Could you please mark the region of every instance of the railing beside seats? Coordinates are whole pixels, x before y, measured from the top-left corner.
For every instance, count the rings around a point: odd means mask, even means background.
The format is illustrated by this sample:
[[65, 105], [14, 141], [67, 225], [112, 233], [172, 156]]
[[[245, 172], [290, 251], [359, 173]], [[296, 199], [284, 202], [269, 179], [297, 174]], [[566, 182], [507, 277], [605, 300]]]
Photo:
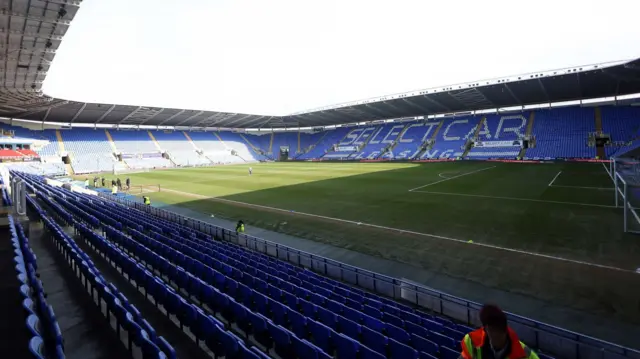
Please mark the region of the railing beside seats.
[[[478, 325], [478, 313], [482, 304], [447, 294], [406, 280], [390, 277], [333, 260], [245, 234], [238, 235], [234, 230], [224, 228], [158, 208], [145, 205], [141, 203], [107, 195], [102, 196], [149, 213], [160, 218], [181, 224], [210, 235], [313, 270], [322, 274], [395, 299], [400, 299], [470, 325]], [[640, 351], [635, 350], [557, 327], [514, 314], [508, 314], [510, 323], [523, 341], [534, 347], [562, 358], [577, 359], [620, 359], [625, 358], [640, 359]]]

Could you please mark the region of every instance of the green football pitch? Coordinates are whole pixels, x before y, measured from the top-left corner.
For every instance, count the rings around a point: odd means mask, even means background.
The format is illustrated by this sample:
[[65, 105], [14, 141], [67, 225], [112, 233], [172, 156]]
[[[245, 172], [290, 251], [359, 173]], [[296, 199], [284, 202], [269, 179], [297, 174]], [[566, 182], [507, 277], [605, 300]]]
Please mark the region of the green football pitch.
[[637, 305], [640, 291], [640, 275], [633, 273], [640, 265], [640, 237], [623, 233], [623, 209], [615, 208], [613, 185], [604, 165], [589, 163], [563, 163], [531, 164], [464, 161], [437, 163], [342, 163], [302, 162], [252, 164], [253, 174], [248, 173], [249, 165], [163, 170], [129, 175], [135, 190], [137, 185], [160, 185], [161, 192], [148, 193], [154, 201], [180, 206], [234, 221], [241, 219], [248, 225], [280, 232], [405, 263], [490, 286], [560, 303], [589, 312], [622, 316], [627, 320], [640, 321]]

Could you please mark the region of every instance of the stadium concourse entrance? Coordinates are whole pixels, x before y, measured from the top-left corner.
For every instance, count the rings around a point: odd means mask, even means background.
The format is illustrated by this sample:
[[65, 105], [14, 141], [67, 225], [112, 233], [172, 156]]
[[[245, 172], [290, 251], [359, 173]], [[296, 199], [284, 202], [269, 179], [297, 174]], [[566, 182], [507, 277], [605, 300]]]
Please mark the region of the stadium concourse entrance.
[[285, 161], [289, 160], [289, 146], [281, 146], [280, 148], [279, 161]]

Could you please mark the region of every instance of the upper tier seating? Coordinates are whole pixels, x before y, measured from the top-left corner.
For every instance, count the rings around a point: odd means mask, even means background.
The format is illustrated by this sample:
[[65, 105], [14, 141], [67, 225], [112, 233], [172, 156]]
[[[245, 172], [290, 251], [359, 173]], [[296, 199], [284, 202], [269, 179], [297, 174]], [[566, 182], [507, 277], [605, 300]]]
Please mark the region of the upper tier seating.
[[567, 108], [559, 108], [547, 110], [537, 110], [532, 134], [535, 138], [536, 143], [534, 148], [527, 149], [525, 153], [525, 158], [593, 158], [597, 155], [595, 147], [588, 147], [588, 137], [590, 133], [595, 131], [594, 108], [569, 107]]
[[124, 153], [147, 153], [160, 152], [152, 140], [147, 131], [141, 130], [119, 130], [111, 129], [109, 132], [118, 151]]

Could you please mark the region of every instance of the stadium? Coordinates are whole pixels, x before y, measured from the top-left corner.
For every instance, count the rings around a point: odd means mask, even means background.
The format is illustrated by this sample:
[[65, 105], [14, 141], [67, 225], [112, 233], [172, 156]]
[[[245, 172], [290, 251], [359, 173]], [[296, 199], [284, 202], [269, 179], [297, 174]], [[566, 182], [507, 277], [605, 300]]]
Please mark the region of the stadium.
[[2, 291], [2, 355], [18, 358], [386, 358], [457, 359], [464, 335], [481, 325], [478, 314], [484, 303], [496, 303], [508, 312], [509, 325], [541, 359], [640, 359], [640, 216], [640, 185], [638, 157], [640, 146], [640, 59], [593, 64], [452, 85], [328, 106], [281, 116], [85, 102], [49, 97], [41, 88], [56, 53], [82, 2], [78, 0], [15, 0], [2, 12], [3, 86], [0, 90], [0, 168], [3, 200]]

